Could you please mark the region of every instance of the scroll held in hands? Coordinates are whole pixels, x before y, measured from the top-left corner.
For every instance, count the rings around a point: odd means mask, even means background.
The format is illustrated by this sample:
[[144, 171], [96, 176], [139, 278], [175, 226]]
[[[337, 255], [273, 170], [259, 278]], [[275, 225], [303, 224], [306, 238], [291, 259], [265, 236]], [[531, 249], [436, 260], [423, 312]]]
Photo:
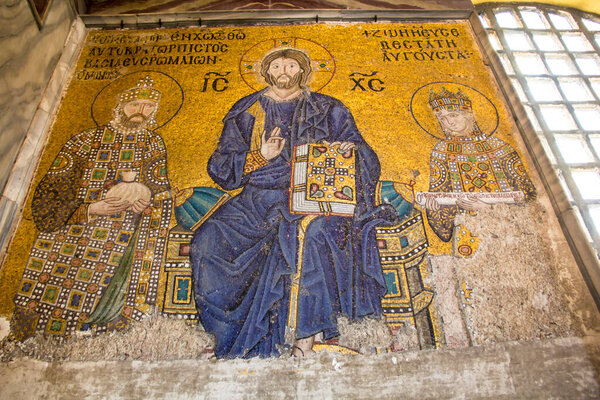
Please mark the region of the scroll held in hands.
[[339, 152], [339, 147], [325, 144], [303, 144], [295, 147], [293, 163], [290, 196], [290, 211], [295, 214], [337, 215], [342, 216], [353, 216], [356, 203], [356, 149], [351, 149], [343, 153]]
[[508, 191], [504, 192], [425, 192], [416, 192], [416, 203], [424, 207], [427, 198], [434, 198], [439, 205], [456, 205], [457, 200], [462, 199], [475, 198], [487, 204], [497, 204], [501, 203], [510, 204], [520, 203], [525, 201], [524, 193], [521, 191]]

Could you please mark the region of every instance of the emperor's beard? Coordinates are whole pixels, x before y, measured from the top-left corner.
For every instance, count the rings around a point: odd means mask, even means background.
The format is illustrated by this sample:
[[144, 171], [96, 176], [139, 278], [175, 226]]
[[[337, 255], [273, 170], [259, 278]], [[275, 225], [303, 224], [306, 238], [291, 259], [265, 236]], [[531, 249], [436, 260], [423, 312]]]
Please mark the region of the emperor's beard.
[[[120, 120], [121, 125], [128, 129], [132, 129], [145, 128], [148, 123], [148, 119], [144, 114], [138, 113], [132, 115], [128, 117], [123, 113], [121, 117], [121, 122]], [[138, 120], [132, 120], [136, 117], [142, 117]]]
[[[113, 111], [113, 120], [112, 122], [115, 127], [121, 128], [127, 131], [132, 131], [136, 130], [145, 129], [154, 122], [154, 113], [148, 117], [140, 113], [136, 113], [129, 116], [126, 116], [120, 103]], [[138, 120], [132, 120], [137, 117], [142, 117]]]
[[[289, 76], [291, 75], [284, 74], [280, 75], [276, 80], [272, 75], [271, 78], [275, 85], [278, 89], [289, 89], [295, 86], [300, 82], [301, 76], [300, 72], [298, 72], [292, 77]], [[289, 77], [287, 81], [280, 79], [285, 76], [285, 77]]]

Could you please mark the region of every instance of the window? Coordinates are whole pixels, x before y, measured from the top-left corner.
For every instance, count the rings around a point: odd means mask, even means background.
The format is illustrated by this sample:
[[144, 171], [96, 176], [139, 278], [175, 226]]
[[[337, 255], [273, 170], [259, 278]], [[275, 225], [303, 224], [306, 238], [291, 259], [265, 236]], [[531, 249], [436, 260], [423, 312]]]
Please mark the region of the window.
[[497, 53], [552, 163], [557, 171], [569, 198], [587, 229], [592, 246], [600, 254], [600, 17], [573, 10], [568, 10], [547, 6], [486, 4], [476, 7], [493, 48]]

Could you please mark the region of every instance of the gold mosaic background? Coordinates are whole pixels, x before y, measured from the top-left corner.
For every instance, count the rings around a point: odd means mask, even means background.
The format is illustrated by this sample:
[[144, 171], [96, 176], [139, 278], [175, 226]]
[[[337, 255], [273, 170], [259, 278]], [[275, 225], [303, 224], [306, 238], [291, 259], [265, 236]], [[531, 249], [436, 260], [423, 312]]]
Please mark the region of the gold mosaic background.
[[[90, 31], [66, 92], [32, 186], [37, 185], [63, 144], [72, 136], [81, 131], [109, 121], [119, 92], [133, 86], [143, 74], [135, 71], [149, 71], [162, 95], [160, 110], [157, 116], [159, 126], [173, 118], [156, 131], [163, 137], [168, 153], [168, 175], [172, 187], [215, 186], [206, 172], [206, 162], [216, 146], [222, 127], [221, 120], [233, 104], [262, 85], [251, 62], [260, 60], [261, 54], [276, 45], [294, 44], [315, 59], [322, 61], [311, 85], [313, 89], [339, 99], [350, 109], [363, 136], [378, 154], [382, 165], [381, 179], [408, 182], [414, 178], [416, 191], [427, 191], [429, 184], [429, 155], [442, 133], [427, 103], [430, 87], [421, 88], [431, 82], [454, 82], [430, 86], [439, 91], [443, 85], [453, 90], [461, 87], [473, 102], [478, 123], [485, 133], [494, 129], [497, 119], [493, 104], [497, 107], [500, 118], [496, 135], [518, 149], [510, 130], [509, 119], [490, 74], [483, 62], [467, 23], [438, 23], [434, 24], [394, 24], [312, 25], [228, 28], [166, 29], [130, 31]], [[9, 249], [0, 280], [0, 315], [9, 315], [14, 307], [12, 301], [36, 233], [30, 211], [31, 197], [30, 193], [15, 237]], [[430, 253], [439, 254], [451, 252], [450, 244], [444, 244], [429, 230]], [[412, 97], [415, 116], [427, 133], [413, 119], [410, 107]]]

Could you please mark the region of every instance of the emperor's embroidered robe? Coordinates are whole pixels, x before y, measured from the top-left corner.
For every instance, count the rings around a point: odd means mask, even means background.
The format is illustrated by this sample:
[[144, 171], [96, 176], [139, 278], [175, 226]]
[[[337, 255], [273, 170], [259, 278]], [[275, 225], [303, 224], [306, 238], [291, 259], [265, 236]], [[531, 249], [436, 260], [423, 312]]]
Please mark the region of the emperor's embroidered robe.
[[[152, 309], [157, 293], [159, 271], [161, 266], [172, 208], [172, 202], [166, 167], [166, 149], [160, 136], [150, 130], [142, 130], [136, 133], [123, 133], [109, 125], [85, 131], [73, 136], [62, 148], [48, 171], [35, 190], [31, 207], [33, 219], [39, 231], [33, 245], [22, 279], [15, 297], [15, 312], [11, 324], [15, 337], [25, 338], [39, 331], [59, 335], [68, 335], [91, 324], [97, 325], [99, 331], [124, 328], [131, 319], [138, 320]], [[88, 215], [88, 207], [92, 203], [102, 199], [110, 188], [121, 181], [122, 172], [131, 171], [138, 173], [135, 181], [145, 185], [152, 191], [151, 206], [139, 214], [127, 210], [116, 215], [100, 216]]]

